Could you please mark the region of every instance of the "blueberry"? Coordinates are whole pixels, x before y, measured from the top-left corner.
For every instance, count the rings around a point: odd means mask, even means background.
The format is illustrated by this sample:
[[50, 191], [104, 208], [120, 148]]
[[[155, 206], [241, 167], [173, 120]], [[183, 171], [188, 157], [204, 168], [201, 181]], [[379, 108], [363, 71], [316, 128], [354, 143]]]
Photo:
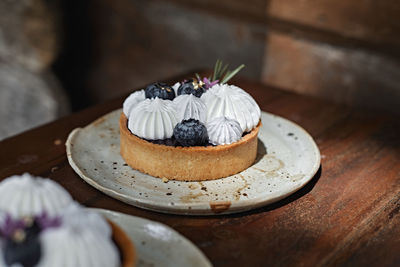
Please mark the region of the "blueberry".
[[198, 79], [191, 79], [187, 81], [185, 81], [183, 82], [178, 89], [178, 95], [188, 94], [192, 94], [196, 96], [197, 97], [201, 97], [201, 96], [205, 91], [204, 85], [206, 85], [201, 81], [196, 80]]
[[145, 97], [148, 98], [153, 98], [157, 97], [161, 99], [165, 99], [172, 100], [175, 98], [175, 93], [172, 87], [164, 83], [156, 82], [158, 83], [154, 83], [147, 86], [145, 90]]
[[173, 133], [177, 143], [183, 146], [204, 146], [208, 144], [208, 137], [207, 130], [204, 124], [197, 120], [193, 119], [187, 119], [189, 120], [184, 120], [176, 125]]
[[13, 265], [14, 263], [18, 263], [25, 267], [31, 267], [35, 266], [39, 261], [41, 257], [41, 248], [39, 235], [40, 229], [35, 222], [33, 225], [23, 230], [21, 230], [20, 235], [21, 239], [16, 238], [10, 239], [6, 239], [4, 249], [4, 260], [7, 265]]

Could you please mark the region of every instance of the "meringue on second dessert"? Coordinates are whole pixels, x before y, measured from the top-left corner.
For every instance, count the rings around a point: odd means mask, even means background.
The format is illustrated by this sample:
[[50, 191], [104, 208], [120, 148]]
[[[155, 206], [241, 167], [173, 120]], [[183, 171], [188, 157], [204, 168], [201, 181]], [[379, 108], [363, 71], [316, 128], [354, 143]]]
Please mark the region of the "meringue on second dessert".
[[223, 117], [217, 117], [207, 122], [206, 126], [208, 131], [209, 141], [214, 145], [221, 145], [230, 144], [236, 142], [242, 138], [243, 131], [238, 121], [229, 118]]
[[[45, 267], [62, 266], [89, 267], [116, 267], [120, 266], [119, 253], [117, 248], [108, 234], [112, 232], [110, 228], [100, 216], [98, 221], [92, 220], [92, 225], [68, 221], [67, 217], [63, 216], [63, 222], [60, 227], [48, 229], [41, 234], [42, 256], [37, 266]], [[93, 216], [90, 211], [75, 209], [77, 218], [81, 217], [84, 221], [86, 216]], [[108, 228], [105, 234], [98, 230], [105, 226]], [[83, 217], [83, 213], [88, 214]]]
[[31, 216], [43, 213], [44, 211], [51, 216], [56, 216], [62, 214], [67, 206], [72, 203], [73, 200], [67, 191], [57, 183], [51, 180], [38, 177], [34, 177], [26, 173], [20, 176], [15, 175], [4, 180], [0, 184], [0, 209], [4, 212], [8, 213], [14, 217]]
[[[17, 266], [52, 267], [56, 266], [75, 267], [109, 267], [132, 266], [134, 262], [134, 248], [123, 232], [113, 223], [109, 223], [101, 216], [93, 211], [86, 209], [78, 203], [73, 201], [68, 192], [55, 182], [47, 179], [32, 176], [28, 174], [20, 176], [15, 175], [0, 182], [0, 201], [1, 205], [0, 210], [0, 266]], [[126, 260], [128, 253], [132, 256], [131, 260]], [[61, 208], [60, 202], [67, 204]], [[121, 259], [119, 248], [123, 254]], [[23, 209], [18, 206], [22, 203]], [[4, 205], [3, 199], [8, 205]], [[33, 203], [28, 205], [29, 200]]]
[[63, 214], [63, 220], [64, 224], [73, 225], [71, 226], [78, 225], [76, 226], [83, 225], [96, 231], [107, 237], [111, 237], [112, 233], [110, 228], [106, 221], [98, 214], [87, 210], [82, 206], [76, 202], [73, 202], [66, 208]]

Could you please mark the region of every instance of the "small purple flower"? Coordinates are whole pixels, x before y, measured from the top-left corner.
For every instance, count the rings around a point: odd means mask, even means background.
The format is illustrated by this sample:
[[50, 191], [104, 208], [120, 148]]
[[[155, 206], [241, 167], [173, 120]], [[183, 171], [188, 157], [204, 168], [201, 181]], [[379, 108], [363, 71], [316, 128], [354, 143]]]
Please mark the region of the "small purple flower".
[[206, 76], [205, 78], [204, 76], [203, 81], [205, 85], [205, 88], [208, 89], [210, 88], [219, 82], [219, 80], [212, 81], [212, 83]]
[[25, 224], [24, 220], [20, 219], [18, 219], [14, 220], [10, 214], [7, 214], [5, 219], [3, 225], [0, 226], [0, 235], [4, 237], [5, 238], [11, 238], [14, 233], [18, 230], [22, 230], [25, 228]]
[[36, 217], [36, 221], [41, 229], [42, 231], [47, 229], [50, 228], [59, 227], [61, 224], [61, 218], [57, 216], [55, 217], [49, 217], [47, 213], [48, 212], [43, 212], [41, 215]]

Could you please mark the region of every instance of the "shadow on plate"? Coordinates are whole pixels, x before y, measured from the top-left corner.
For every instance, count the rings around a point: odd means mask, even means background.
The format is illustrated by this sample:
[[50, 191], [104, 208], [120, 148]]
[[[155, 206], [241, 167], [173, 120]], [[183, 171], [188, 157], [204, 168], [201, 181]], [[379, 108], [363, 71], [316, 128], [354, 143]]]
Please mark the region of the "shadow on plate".
[[302, 188], [285, 198], [274, 203], [252, 210], [238, 213], [234, 214], [222, 215], [219, 217], [231, 217], [229, 218], [235, 217], [239, 217], [249, 215], [266, 212], [277, 209], [290, 203], [297, 200], [305, 195], [310, 192], [314, 187], [320, 178], [322, 173], [322, 166], [321, 164], [317, 172], [311, 180]]
[[254, 161], [253, 165], [258, 163], [262, 158], [263, 160], [264, 155], [268, 154], [267, 153], [267, 150], [263, 142], [258, 138], [257, 157], [256, 155], [255, 163]]

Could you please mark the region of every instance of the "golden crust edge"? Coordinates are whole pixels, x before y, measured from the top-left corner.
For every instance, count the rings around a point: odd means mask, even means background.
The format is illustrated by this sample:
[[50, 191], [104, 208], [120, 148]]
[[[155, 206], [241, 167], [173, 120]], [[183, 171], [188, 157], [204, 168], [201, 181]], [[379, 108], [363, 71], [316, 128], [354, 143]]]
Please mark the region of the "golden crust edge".
[[122, 228], [112, 221], [108, 219], [106, 219], [112, 230], [112, 237], [117, 246], [120, 251], [122, 257], [121, 266], [122, 267], [134, 267], [136, 264], [136, 251], [133, 243]]
[[[132, 134], [127, 127], [127, 119], [123, 112], [121, 114], [119, 124], [121, 139], [121, 155], [127, 164], [131, 167], [144, 173], [160, 178], [165, 178], [173, 180], [186, 181], [198, 181], [213, 180], [225, 177], [239, 173], [253, 164], [256, 157], [257, 149], [257, 138], [260, 126], [262, 125], [260, 121], [256, 127], [237, 142], [227, 145], [200, 147], [177, 147], [155, 144], [151, 143]], [[235, 153], [239, 154], [238, 150], [245, 151], [247, 155], [235, 155], [233, 156], [246, 157], [242, 162], [242, 167], [239, 166], [233, 169], [226, 169], [222, 171], [219, 171], [220, 175], [216, 176], [198, 173], [194, 177], [192, 172], [190, 175], [182, 173], [177, 175], [164, 175], [162, 170], [156, 170], [153, 168], [149, 168], [135, 162], [128, 148], [123, 147], [126, 143], [130, 143], [140, 147], [148, 153], [152, 151], [163, 154], [174, 153], [174, 155], [180, 155], [184, 157], [189, 157], [192, 155], [197, 157], [200, 155], [210, 157], [210, 159], [217, 159], [222, 154]], [[170, 168], [164, 168], [166, 173], [171, 173]], [[202, 172], [199, 168], [197, 171]]]

